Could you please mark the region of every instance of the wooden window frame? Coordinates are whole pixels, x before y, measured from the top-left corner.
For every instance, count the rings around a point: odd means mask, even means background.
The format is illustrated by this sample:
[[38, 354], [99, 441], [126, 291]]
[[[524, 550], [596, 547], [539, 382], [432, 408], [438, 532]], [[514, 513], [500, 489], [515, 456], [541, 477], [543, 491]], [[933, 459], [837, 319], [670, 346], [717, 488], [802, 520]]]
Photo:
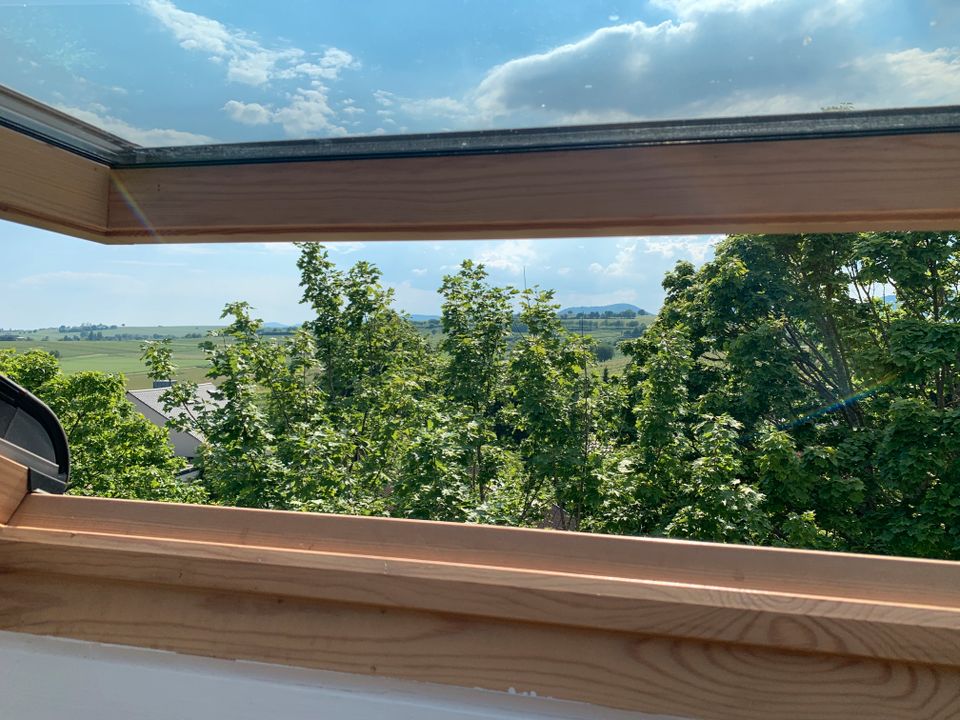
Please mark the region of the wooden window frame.
[[960, 227], [960, 107], [628, 124], [621, 125], [166, 148], [140, 148], [22, 96], [0, 88], [0, 217], [110, 244], [314, 240], [484, 239], [647, 234], [825, 232], [860, 230], [945, 230]]
[[[952, 718], [960, 705], [960, 563], [371, 518], [360, 518], [28, 494], [26, 469], [0, 457], [0, 629], [205, 655], [499, 690], [516, 690], [629, 710], [694, 718]], [[182, 149], [141, 149], [22, 98], [0, 129], [0, 217], [105, 243], [563, 236], [574, 235], [882, 230], [948, 230], [960, 227], [960, 117], [956, 108], [558, 130]]]
[[0, 495], [10, 516], [0, 529], [0, 630], [502, 691], [512, 688], [540, 695], [628, 710], [693, 718], [949, 718], [960, 700], [960, 563], [389, 519], [26, 494], [27, 470], [0, 459]]

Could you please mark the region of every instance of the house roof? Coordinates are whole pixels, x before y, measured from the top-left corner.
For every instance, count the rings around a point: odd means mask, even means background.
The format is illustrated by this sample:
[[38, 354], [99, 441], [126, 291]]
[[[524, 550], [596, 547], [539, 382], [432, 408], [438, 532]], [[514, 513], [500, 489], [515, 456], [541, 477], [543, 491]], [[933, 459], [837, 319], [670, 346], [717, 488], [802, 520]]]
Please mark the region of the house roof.
[[[161, 397], [168, 387], [160, 387], [127, 391], [127, 396], [137, 401], [167, 419], [180, 418], [184, 413], [184, 409], [177, 407], [169, 411], [165, 409]], [[219, 400], [214, 398], [212, 394], [216, 387], [213, 383], [202, 383], [197, 386], [196, 400], [206, 407], [217, 407], [223, 403]]]

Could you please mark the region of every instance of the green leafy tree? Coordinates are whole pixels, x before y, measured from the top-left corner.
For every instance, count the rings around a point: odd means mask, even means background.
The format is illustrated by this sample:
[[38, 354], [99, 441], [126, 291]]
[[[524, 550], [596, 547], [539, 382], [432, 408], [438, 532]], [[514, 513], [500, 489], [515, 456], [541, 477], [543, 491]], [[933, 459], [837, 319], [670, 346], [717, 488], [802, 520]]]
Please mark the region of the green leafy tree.
[[448, 357], [442, 372], [445, 394], [455, 412], [455, 422], [465, 428], [464, 438], [471, 485], [480, 504], [486, 501], [488, 487], [501, 474], [504, 459], [498, 449], [498, 416], [506, 399], [507, 345], [513, 322], [511, 299], [517, 292], [511, 288], [501, 288], [489, 285], [484, 267], [468, 260], [463, 262], [459, 272], [445, 277], [440, 292], [443, 297], [441, 325], [444, 335], [439, 348]]
[[699, 538], [959, 558], [956, 504], [959, 439], [956, 433], [958, 338], [957, 290], [959, 281], [957, 236], [949, 233], [889, 233], [853, 235], [733, 236], [719, 243], [714, 259], [698, 270], [683, 262], [663, 281], [668, 299], [648, 336], [623, 345], [632, 362], [623, 379], [632, 402], [622, 417], [635, 420], [621, 431], [617, 470], [605, 498], [606, 529], [675, 534]]
[[[550, 292], [494, 286], [482, 266], [469, 261], [443, 280], [439, 344], [434, 348], [397, 311], [376, 267], [362, 261], [342, 271], [318, 245], [303, 245], [299, 262], [303, 301], [314, 313], [301, 332], [286, 338], [265, 337], [246, 303], [231, 303], [224, 313], [230, 324], [204, 345], [217, 388], [212, 405], [197, 402], [195, 386], [180, 382], [167, 392], [167, 402], [184, 410], [177, 423], [204, 436], [199, 459], [204, 489], [215, 503], [529, 525], [734, 542], [960, 558], [960, 249], [952, 233], [870, 233], [767, 236], [737, 234], [718, 243], [713, 259], [698, 268], [683, 261], [664, 277], [665, 305], [650, 329], [619, 344], [629, 363], [622, 375], [596, 373], [597, 352], [591, 342], [566, 330]], [[175, 377], [168, 343], [147, 346], [146, 357], [156, 378]], [[31, 367], [40, 385], [52, 383], [57, 371], [46, 360]], [[590, 323], [624, 322], [597, 318]]]
[[0, 351], [0, 371], [39, 397], [56, 413], [67, 434], [71, 455], [71, 483], [68, 491], [73, 494], [133, 499], [181, 502], [203, 502], [206, 496], [201, 488], [177, 477], [184, 466], [182, 459], [175, 457], [165, 430], [155, 426], [142, 416], [126, 398], [123, 376], [92, 371], [79, 372], [69, 376], [63, 374], [56, 359], [48, 353], [36, 350], [20, 354], [10, 350]]
[[514, 345], [509, 357], [509, 383], [512, 411], [510, 415], [524, 468], [523, 504], [519, 521], [525, 521], [547, 496], [558, 511], [559, 525], [566, 529], [575, 529], [599, 502], [599, 450], [596, 439], [596, 382], [592, 370], [593, 355], [590, 341], [567, 332], [557, 314], [560, 305], [553, 303], [553, 292], [530, 290], [522, 295], [519, 318], [528, 330]]
[[[345, 436], [334, 431], [324, 412], [321, 394], [312, 377], [314, 346], [310, 337], [303, 332], [280, 344], [259, 334], [260, 321], [251, 318], [247, 303], [233, 303], [223, 313], [233, 321], [201, 345], [210, 362], [209, 376], [217, 381], [209, 403], [200, 399], [195, 383], [178, 382], [162, 396], [168, 408], [182, 411], [172, 423], [181, 428], [193, 430], [203, 437], [197, 460], [212, 501], [239, 506], [292, 509], [309, 508], [332, 509], [333, 499], [341, 496], [346, 481], [341, 472], [348, 449]], [[170, 342], [165, 340], [144, 345], [144, 358], [154, 378], [173, 378], [177, 368], [172, 364]]]

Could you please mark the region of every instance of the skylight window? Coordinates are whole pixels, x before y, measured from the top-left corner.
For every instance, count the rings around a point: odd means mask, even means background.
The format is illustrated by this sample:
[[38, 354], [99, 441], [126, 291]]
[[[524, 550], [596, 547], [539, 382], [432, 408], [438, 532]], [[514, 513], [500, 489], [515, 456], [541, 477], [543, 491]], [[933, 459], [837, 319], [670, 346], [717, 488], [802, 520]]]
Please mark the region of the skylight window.
[[0, 7], [0, 83], [139, 146], [164, 146], [538, 127], [944, 105], [960, 102], [960, 11], [951, 0], [648, 0], [641, 2], [511, 2], [504, 0], [398, 3], [379, 0], [358, 4], [332, 2], [215, 2], [211, 0], [144, 0], [132, 3], [34, 2]]

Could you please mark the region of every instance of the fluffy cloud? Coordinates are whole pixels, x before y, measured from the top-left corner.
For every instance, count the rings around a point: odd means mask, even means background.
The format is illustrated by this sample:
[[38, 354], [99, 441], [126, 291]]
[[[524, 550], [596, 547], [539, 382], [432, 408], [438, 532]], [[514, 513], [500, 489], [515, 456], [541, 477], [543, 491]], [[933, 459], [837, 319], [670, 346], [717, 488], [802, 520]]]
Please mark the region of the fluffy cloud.
[[635, 238], [623, 239], [617, 243], [617, 252], [614, 261], [605, 266], [595, 262], [590, 265], [588, 269], [592, 273], [605, 275], [613, 277], [624, 277], [634, 273], [634, 261], [638, 245]]
[[346, 135], [346, 130], [334, 122], [334, 112], [329, 103], [326, 88], [317, 82], [313, 87], [309, 89], [298, 89], [293, 95], [289, 103], [274, 113], [274, 122], [281, 124], [287, 134], [293, 136], [324, 135]]
[[750, 13], [757, 9], [766, 7], [780, 3], [785, 0], [652, 0], [652, 4], [668, 10], [679, 17], [685, 17], [708, 14], [719, 12], [735, 12], [743, 14]]
[[822, 108], [847, 103], [858, 109], [895, 106], [955, 103], [960, 95], [960, 47], [905, 48], [896, 36], [880, 42], [861, 28], [873, 6], [864, 0], [826, 0], [814, 4], [806, 0], [651, 0], [673, 17], [655, 25], [640, 21], [599, 28], [582, 39], [540, 53], [517, 57], [491, 69], [476, 87], [459, 98], [403, 99], [381, 90], [375, 95], [378, 103], [395, 111], [398, 124], [416, 126], [417, 117], [441, 118], [458, 127], [508, 127], [818, 111]]
[[140, 128], [108, 114], [104, 106], [96, 105], [86, 108], [58, 105], [57, 109], [83, 121], [131, 142], [141, 145], [159, 147], [168, 146], [201, 144], [215, 142], [213, 138], [205, 135], [165, 128]]
[[672, 260], [685, 259], [698, 263], [704, 262], [713, 253], [713, 247], [725, 236], [721, 235], [710, 235], [706, 236], [666, 236], [639, 238], [643, 246], [643, 253], [655, 253]]
[[366, 248], [366, 243], [353, 241], [334, 241], [323, 244], [330, 253], [342, 255], [347, 255], [359, 252]]
[[257, 103], [246, 103], [235, 100], [230, 100], [224, 105], [223, 109], [231, 119], [242, 124], [253, 125], [260, 125], [270, 123], [274, 115], [273, 111], [264, 105]]
[[640, 22], [600, 29], [581, 42], [561, 46], [545, 53], [515, 59], [491, 70], [477, 88], [474, 102], [484, 115], [493, 117], [518, 111], [552, 115], [560, 114], [575, 115], [584, 111], [632, 113], [630, 96], [646, 95], [659, 80], [650, 70], [656, 70], [653, 53], [669, 56], [690, 45], [696, 27], [690, 23], [676, 24], [667, 22], [651, 27]]
[[141, 6], [165, 28], [170, 31], [183, 49], [207, 54], [210, 60], [225, 65], [227, 80], [258, 87], [276, 79], [336, 79], [343, 70], [360, 66], [358, 62], [348, 51], [333, 47], [328, 48], [321, 53], [309, 53], [297, 47], [269, 48], [243, 31], [228, 28], [217, 20], [180, 9], [170, 0], [145, 0]]
[[856, 65], [861, 72], [875, 75], [878, 79], [878, 86], [895, 97], [900, 92], [905, 92], [915, 103], [928, 105], [959, 101], [960, 97], [960, 49], [943, 49], [927, 52], [915, 48], [893, 53], [887, 53], [859, 61]]
[[653, 254], [674, 262], [681, 259], [702, 263], [712, 254], [714, 245], [725, 236], [719, 235], [707, 235], [705, 236], [664, 236], [623, 238], [617, 241], [617, 252], [612, 262], [603, 264], [596, 262], [589, 264], [588, 269], [591, 274], [613, 278], [642, 278], [646, 276], [646, 261], [638, 261], [638, 254]]
[[252, 125], [279, 124], [288, 136], [294, 137], [346, 135], [347, 130], [336, 122], [336, 114], [330, 104], [326, 87], [318, 82], [314, 82], [310, 88], [300, 88], [290, 95], [286, 104], [278, 108], [258, 103], [246, 103], [236, 100], [230, 100], [222, 108], [232, 120], [243, 124]]
[[376, 90], [373, 96], [378, 105], [390, 109], [377, 111], [381, 115], [392, 114], [396, 112], [401, 112], [411, 116], [425, 118], [459, 118], [474, 111], [468, 102], [449, 97], [419, 99], [403, 97], [384, 90]]
[[524, 240], [506, 240], [487, 245], [481, 248], [475, 257], [476, 262], [483, 264], [488, 268], [502, 270], [518, 276], [526, 266], [533, 265], [538, 258], [538, 254], [534, 245], [535, 241], [526, 239]]
[[328, 48], [316, 62], [299, 63], [285, 72], [290, 77], [301, 75], [310, 78], [333, 80], [337, 79], [343, 70], [358, 67], [359, 63], [349, 52], [336, 48]]
[[[231, 99], [221, 108], [230, 119], [244, 125], [279, 125], [288, 136], [295, 137], [344, 135], [347, 131], [338, 121], [328, 99], [328, 89], [324, 82], [337, 80], [344, 70], [360, 67], [358, 60], [345, 50], [333, 46], [315, 54], [296, 47], [270, 48], [242, 30], [229, 28], [215, 19], [180, 9], [170, 0], [145, 0], [142, 7], [171, 33], [185, 50], [205, 53], [211, 61], [224, 66], [227, 80], [240, 84], [263, 87], [275, 82], [295, 83], [293, 90], [286, 92], [284, 101], [274, 103], [248, 102], [241, 99]], [[348, 115], [360, 114], [362, 109], [349, 110]]]

